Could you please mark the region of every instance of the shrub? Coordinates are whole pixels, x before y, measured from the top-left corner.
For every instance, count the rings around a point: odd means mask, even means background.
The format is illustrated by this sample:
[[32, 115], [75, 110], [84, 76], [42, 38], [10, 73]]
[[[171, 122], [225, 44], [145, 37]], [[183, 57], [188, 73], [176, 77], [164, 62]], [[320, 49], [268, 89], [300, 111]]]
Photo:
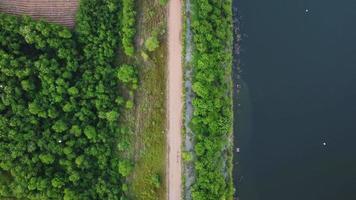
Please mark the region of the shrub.
[[119, 80], [125, 84], [133, 89], [136, 89], [138, 84], [138, 75], [135, 67], [134, 67], [130, 65], [122, 65], [118, 70], [117, 76]]
[[160, 188], [161, 184], [161, 178], [159, 174], [156, 174], [152, 176], [150, 182], [151, 180], [151, 182], [157, 190], [157, 188]]
[[149, 57], [148, 54], [144, 51], [143, 52], [142, 50], [141, 55], [145, 62], [146, 61], [150, 58]]
[[129, 100], [125, 103], [127, 104], [124, 106], [128, 109], [132, 109], [134, 105], [133, 101]]
[[145, 46], [148, 51], [152, 52], [156, 50], [159, 46], [159, 42], [156, 34], [154, 34], [154, 35], [148, 38], [145, 42]]
[[168, 0], [159, 0], [160, 5], [165, 6], [167, 4]]
[[121, 175], [125, 177], [129, 175], [132, 170], [133, 166], [132, 165], [129, 161], [125, 160], [124, 160], [120, 162], [119, 163], [118, 170]]
[[193, 156], [192, 153], [188, 152], [183, 152], [182, 155], [182, 159], [187, 162], [189, 162], [193, 160]]

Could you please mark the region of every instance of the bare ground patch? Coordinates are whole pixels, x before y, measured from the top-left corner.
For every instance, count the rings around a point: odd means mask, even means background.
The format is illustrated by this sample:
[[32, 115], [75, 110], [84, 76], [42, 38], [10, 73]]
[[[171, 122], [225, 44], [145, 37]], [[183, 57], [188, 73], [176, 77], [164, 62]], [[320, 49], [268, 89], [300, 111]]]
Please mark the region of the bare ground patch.
[[75, 14], [79, 4], [78, 0], [0, 0], [0, 12], [17, 15], [27, 15], [32, 17], [35, 19], [42, 19], [46, 21], [64, 25], [70, 28], [73, 28], [75, 24]]

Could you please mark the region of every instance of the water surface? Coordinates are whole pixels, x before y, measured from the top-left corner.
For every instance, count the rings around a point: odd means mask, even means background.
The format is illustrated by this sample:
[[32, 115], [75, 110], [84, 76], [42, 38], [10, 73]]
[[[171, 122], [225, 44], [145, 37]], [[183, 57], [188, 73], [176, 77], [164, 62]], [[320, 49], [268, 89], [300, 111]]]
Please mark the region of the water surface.
[[242, 41], [241, 74], [248, 96], [241, 100], [241, 115], [237, 122], [248, 120], [248, 125], [239, 124], [235, 133], [237, 142], [242, 152], [234, 156], [240, 158], [238, 167], [240, 200], [356, 200], [356, 8], [356, 0], [239, 0], [237, 4], [241, 23], [241, 31], [244, 36]]

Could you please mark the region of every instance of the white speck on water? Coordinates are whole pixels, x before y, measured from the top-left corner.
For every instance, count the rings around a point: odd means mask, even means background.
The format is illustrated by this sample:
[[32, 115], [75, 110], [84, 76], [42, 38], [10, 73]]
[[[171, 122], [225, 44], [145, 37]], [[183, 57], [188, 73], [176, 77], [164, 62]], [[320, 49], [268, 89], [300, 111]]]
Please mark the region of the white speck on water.
[[309, 9], [306, 9], [305, 12], [308, 13], [309, 11]]
[[323, 142], [323, 146], [326, 146], [328, 144], [325, 142]]

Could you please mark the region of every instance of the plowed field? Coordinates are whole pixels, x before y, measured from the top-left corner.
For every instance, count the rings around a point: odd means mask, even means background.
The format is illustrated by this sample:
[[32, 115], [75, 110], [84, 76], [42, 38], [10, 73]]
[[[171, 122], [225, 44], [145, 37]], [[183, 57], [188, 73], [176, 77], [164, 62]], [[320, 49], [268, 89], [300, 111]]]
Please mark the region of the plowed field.
[[0, 0], [0, 12], [18, 15], [27, 15], [31, 16], [36, 19], [42, 19], [46, 21], [52, 22], [64, 25], [71, 28], [74, 27], [75, 21], [75, 14], [78, 7], [78, 0]]

